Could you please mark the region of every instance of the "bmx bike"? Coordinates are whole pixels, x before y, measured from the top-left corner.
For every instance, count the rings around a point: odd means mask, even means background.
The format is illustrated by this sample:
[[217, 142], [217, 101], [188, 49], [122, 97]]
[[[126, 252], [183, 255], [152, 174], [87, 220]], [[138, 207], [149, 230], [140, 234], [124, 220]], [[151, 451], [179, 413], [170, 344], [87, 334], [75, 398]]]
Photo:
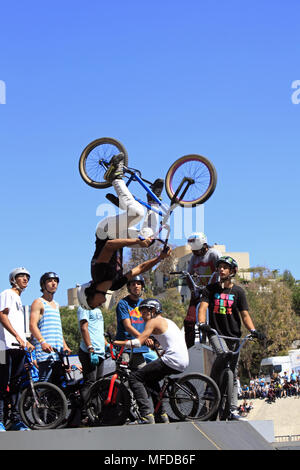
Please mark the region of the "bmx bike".
[[[79, 162], [79, 171], [82, 178], [89, 186], [100, 189], [108, 188], [112, 184], [104, 180], [104, 174], [109, 166], [110, 161], [113, 156], [120, 153], [124, 154], [124, 176], [127, 180], [127, 187], [133, 182], [137, 182], [156, 205], [152, 205], [134, 196], [137, 201], [148, 209], [150, 209], [158, 214], [161, 218], [160, 227], [158, 231], [154, 236], [155, 239], [163, 229], [167, 229], [168, 237], [170, 229], [167, 223], [170, 216], [174, 209], [179, 205], [183, 207], [193, 207], [203, 203], [208, 200], [213, 193], [215, 189], [217, 181], [217, 172], [212, 162], [205, 157], [195, 154], [186, 155], [178, 159], [170, 166], [165, 177], [165, 190], [171, 202], [169, 206], [162, 203], [161, 199], [152, 191], [153, 183], [142, 177], [141, 171], [128, 167], [128, 154], [126, 149], [123, 144], [114, 138], [107, 137], [103, 137], [93, 141], [86, 146], [81, 154]], [[114, 195], [106, 195], [111, 202], [117, 203]]]
[[[208, 335], [212, 346], [217, 355], [217, 359], [220, 360], [220, 368], [221, 372], [215, 380], [219, 389], [221, 397], [217, 413], [216, 412], [212, 419], [214, 420], [218, 419], [222, 421], [229, 419], [231, 414], [231, 408], [234, 385], [234, 373], [232, 369], [232, 363], [234, 359], [240, 352], [247, 341], [255, 339], [255, 336], [251, 334], [251, 333], [242, 338], [219, 335], [217, 331], [206, 324], [202, 328]], [[235, 343], [237, 346], [231, 350], [227, 347], [226, 340]], [[198, 322], [197, 327], [201, 329]]]
[[[141, 420], [137, 404], [129, 385], [128, 380], [130, 372], [129, 366], [130, 360], [127, 362], [122, 361], [123, 345], [116, 353], [111, 344], [110, 351], [112, 359], [116, 361], [116, 368], [115, 372], [108, 373], [92, 385], [89, 391], [89, 397], [86, 404], [86, 411], [91, 423], [95, 425], [121, 425], [136, 419]], [[210, 419], [218, 409], [220, 398], [220, 393], [218, 388], [214, 381], [209, 377], [203, 374], [198, 373], [194, 373], [175, 378], [170, 376], [166, 376], [163, 381], [159, 393], [147, 387], [148, 392], [157, 396], [157, 402], [154, 413], [158, 411], [163, 401], [167, 401], [175, 415], [180, 420], [197, 420], [202, 421]]]
[[[65, 418], [67, 411], [67, 401], [62, 391], [56, 385], [46, 382], [34, 382], [31, 371], [33, 366], [31, 351], [25, 349], [23, 351], [27, 358], [26, 372], [28, 384], [27, 383], [21, 394], [19, 404], [19, 409], [22, 420], [30, 429], [38, 430], [39, 429], [53, 429], [59, 427]], [[20, 346], [16, 342], [13, 346]]]

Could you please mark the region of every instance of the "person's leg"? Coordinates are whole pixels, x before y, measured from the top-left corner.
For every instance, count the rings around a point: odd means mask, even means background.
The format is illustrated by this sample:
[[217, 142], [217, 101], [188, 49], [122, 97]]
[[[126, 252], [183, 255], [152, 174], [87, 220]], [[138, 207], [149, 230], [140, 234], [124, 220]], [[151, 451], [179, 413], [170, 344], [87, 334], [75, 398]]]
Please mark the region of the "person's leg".
[[124, 212], [115, 216], [110, 216], [100, 221], [97, 226], [96, 233], [98, 238], [103, 239], [107, 237], [111, 239], [124, 238], [136, 238], [139, 232], [137, 228], [133, 227], [135, 225], [144, 217], [144, 208], [139, 202], [135, 200], [125, 183], [122, 179], [115, 179], [112, 183], [115, 190], [119, 198], [119, 206]]
[[96, 366], [92, 364], [90, 358], [90, 354], [83, 351], [80, 348], [78, 354], [82, 367], [82, 372], [84, 383], [81, 389], [81, 394], [83, 402], [85, 403], [88, 397], [88, 391], [90, 386], [97, 380], [103, 376], [104, 364], [104, 360], [100, 358], [99, 364]]
[[8, 351], [10, 358], [10, 368], [9, 391], [11, 407], [11, 422], [20, 422], [21, 420], [19, 410], [19, 406], [20, 390], [22, 373], [24, 369], [24, 363], [25, 357], [23, 351], [16, 349], [12, 349]]

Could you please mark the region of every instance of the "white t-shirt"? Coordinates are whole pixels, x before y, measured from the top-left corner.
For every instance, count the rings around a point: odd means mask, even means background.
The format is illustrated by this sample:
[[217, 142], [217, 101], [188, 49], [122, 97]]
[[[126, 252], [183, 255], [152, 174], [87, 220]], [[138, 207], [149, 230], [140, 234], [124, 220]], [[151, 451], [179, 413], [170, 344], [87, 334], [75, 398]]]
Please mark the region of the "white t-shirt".
[[175, 323], [171, 320], [165, 319], [168, 324], [168, 328], [164, 334], [158, 335], [153, 335], [159, 342], [164, 352], [163, 356], [161, 356], [161, 360], [168, 366], [172, 368], [181, 372], [188, 366], [189, 362], [189, 356], [187, 348], [185, 341], [184, 336], [180, 330]]
[[[20, 296], [16, 292], [11, 289], [8, 289], [3, 291], [0, 295], [0, 312], [7, 308], [9, 309], [8, 318], [11, 324], [14, 329], [22, 339], [22, 340], [26, 341], [25, 328], [24, 316], [24, 312]], [[0, 322], [0, 350], [8, 349], [17, 348], [16, 346], [12, 346], [12, 343], [17, 343], [16, 339], [8, 330], [4, 328]]]

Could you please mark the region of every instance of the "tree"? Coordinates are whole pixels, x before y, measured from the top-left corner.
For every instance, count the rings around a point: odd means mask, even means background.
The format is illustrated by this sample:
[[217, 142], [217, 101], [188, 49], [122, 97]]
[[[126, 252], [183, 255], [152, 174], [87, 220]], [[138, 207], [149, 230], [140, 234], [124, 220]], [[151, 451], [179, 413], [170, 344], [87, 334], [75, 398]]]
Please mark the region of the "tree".
[[258, 372], [260, 362], [263, 357], [282, 355], [286, 354], [292, 343], [299, 335], [298, 327], [299, 323], [292, 308], [292, 293], [288, 285], [282, 282], [274, 280], [273, 276], [267, 277], [262, 277], [250, 282], [246, 289], [249, 306], [249, 311], [254, 322], [256, 329], [263, 332], [266, 336], [267, 340], [264, 344], [257, 342], [248, 342], [247, 346], [241, 351], [241, 363], [249, 377]]
[[77, 309], [71, 309], [68, 307], [60, 307], [61, 318], [62, 324], [63, 334], [66, 342], [72, 351], [73, 355], [78, 353], [79, 346], [81, 339], [77, 317]]

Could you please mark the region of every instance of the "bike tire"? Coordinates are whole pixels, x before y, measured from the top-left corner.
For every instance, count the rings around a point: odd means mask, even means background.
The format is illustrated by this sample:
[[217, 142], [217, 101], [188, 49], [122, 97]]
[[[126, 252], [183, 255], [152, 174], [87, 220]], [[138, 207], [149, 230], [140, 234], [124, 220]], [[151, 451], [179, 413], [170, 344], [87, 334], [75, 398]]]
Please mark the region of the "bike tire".
[[171, 166], [168, 171], [165, 178], [165, 186], [166, 192], [170, 199], [172, 200], [183, 178], [188, 177], [194, 179], [194, 184], [191, 185], [182, 199], [176, 199], [176, 201], [180, 206], [187, 207], [193, 207], [203, 203], [208, 200], [215, 190], [217, 182], [217, 172], [212, 162], [203, 156], [195, 154], [190, 154], [177, 159]]
[[193, 374], [188, 374], [182, 377], [175, 382], [172, 388], [170, 399], [170, 405], [175, 415], [182, 420], [190, 420], [207, 421], [218, 409], [220, 398], [220, 392], [218, 387], [214, 380], [204, 374], [195, 373]]
[[82, 178], [89, 186], [99, 189], [109, 188], [112, 184], [104, 180], [105, 169], [100, 165], [99, 160], [104, 159], [108, 161], [115, 155], [121, 152], [124, 154], [124, 165], [128, 167], [128, 155], [126, 150], [122, 143], [113, 138], [107, 137], [102, 137], [91, 142], [85, 147], [81, 154], [79, 161], [79, 171]]
[[59, 427], [65, 418], [67, 413], [67, 401], [64, 394], [56, 385], [46, 382], [36, 382], [33, 386], [38, 399], [38, 404], [36, 403], [30, 386], [23, 391], [20, 398], [19, 406], [20, 414], [24, 423], [31, 429], [53, 429]]
[[113, 403], [106, 405], [104, 403], [107, 398], [110, 385], [112, 379], [104, 379], [94, 383], [91, 387], [86, 404], [86, 409], [89, 420], [94, 425], [102, 426], [115, 425], [123, 425], [129, 416], [131, 403], [131, 399], [130, 394], [126, 386], [118, 380], [115, 381], [113, 395]]
[[221, 373], [220, 384], [220, 390], [221, 398], [218, 412], [219, 420], [223, 421], [228, 419], [230, 417], [231, 409], [232, 397], [233, 389], [234, 375], [231, 369], [226, 369]]

